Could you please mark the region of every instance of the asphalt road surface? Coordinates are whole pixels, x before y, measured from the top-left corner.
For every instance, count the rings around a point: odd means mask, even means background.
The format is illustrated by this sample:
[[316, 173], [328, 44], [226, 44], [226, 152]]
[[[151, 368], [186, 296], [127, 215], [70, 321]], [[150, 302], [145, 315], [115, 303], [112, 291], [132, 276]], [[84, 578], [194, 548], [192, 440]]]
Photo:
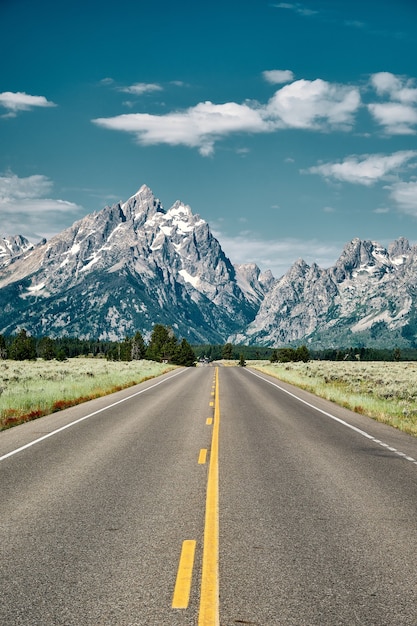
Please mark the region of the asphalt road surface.
[[417, 626], [417, 440], [247, 368], [205, 367], [176, 371], [141, 385], [0, 433], [0, 626], [205, 626], [249, 624], [267, 626]]

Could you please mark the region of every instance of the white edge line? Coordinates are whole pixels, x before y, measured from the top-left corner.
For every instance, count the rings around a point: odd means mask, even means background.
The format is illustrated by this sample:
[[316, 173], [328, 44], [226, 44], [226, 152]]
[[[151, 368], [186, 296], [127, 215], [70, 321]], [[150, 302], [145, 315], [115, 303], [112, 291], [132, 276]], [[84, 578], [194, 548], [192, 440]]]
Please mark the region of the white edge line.
[[73, 426], [91, 417], [107, 410], [122, 403], [146, 392], [186, 371], [185, 368], [173, 375], [163, 379], [154, 384], [131, 395], [95, 411], [72, 422], [49, 433], [26, 444], [0, 457], [0, 462], [36, 444]]
[[335, 421], [356, 432], [362, 436], [376, 443], [393, 452], [398, 456], [414, 463], [417, 464], [417, 461], [412, 457], [410, 457], [376, 438], [364, 431], [354, 426], [330, 413], [323, 410], [303, 399], [277, 384], [250, 370], [246, 370], [251, 374], [272, 385], [302, 403], [318, 412], [319, 412]]

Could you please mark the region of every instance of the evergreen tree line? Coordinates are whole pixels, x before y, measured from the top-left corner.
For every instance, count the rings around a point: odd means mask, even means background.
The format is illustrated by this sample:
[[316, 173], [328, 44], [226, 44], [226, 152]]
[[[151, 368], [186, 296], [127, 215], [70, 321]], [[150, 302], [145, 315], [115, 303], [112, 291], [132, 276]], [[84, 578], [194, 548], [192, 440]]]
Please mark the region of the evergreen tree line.
[[278, 362], [308, 362], [310, 359], [310, 353], [306, 346], [303, 345], [296, 348], [287, 348], [275, 349], [272, 353], [270, 359], [271, 363]]
[[184, 339], [179, 341], [171, 328], [160, 325], [155, 325], [148, 345], [139, 331], [132, 337], [126, 337], [122, 342], [85, 340], [74, 338], [65, 337], [53, 339], [47, 336], [38, 338], [31, 336], [23, 328], [16, 336], [6, 336], [0, 335], [0, 359], [25, 360], [32, 360], [38, 358], [49, 360], [55, 359], [62, 361], [72, 357], [85, 356], [100, 357], [112, 360], [127, 361], [145, 359], [187, 366], [194, 365], [196, 358], [194, 351], [188, 342]]
[[68, 337], [52, 338], [46, 336], [37, 338], [31, 336], [23, 329], [15, 336], [0, 335], [0, 359], [27, 360], [39, 358], [63, 360], [80, 356], [100, 357], [115, 360], [127, 361], [141, 359], [164, 361], [175, 364], [191, 366], [199, 359], [209, 361], [224, 359], [237, 359], [241, 364], [245, 360], [269, 360], [273, 362], [306, 361], [310, 360], [353, 361], [408, 361], [417, 360], [417, 349], [408, 348], [380, 349], [357, 347], [318, 350], [318, 351], [308, 350], [306, 346], [277, 348], [276, 349], [254, 346], [235, 345], [231, 343], [219, 344], [190, 345], [184, 338], [179, 342], [171, 328], [157, 324], [154, 328], [148, 345], [139, 331], [132, 337], [127, 337], [121, 341], [86, 340]]

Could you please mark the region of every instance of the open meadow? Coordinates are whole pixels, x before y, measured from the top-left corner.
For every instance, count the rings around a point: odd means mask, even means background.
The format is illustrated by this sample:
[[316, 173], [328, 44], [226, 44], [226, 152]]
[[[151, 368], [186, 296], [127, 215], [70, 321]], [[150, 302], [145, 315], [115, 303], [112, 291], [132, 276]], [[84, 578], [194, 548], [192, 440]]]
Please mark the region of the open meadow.
[[257, 365], [256, 368], [281, 380], [297, 386], [354, 411], [368, 416], [413, 435], [417, 437], [417, 362], [360, 362], [311, 361], [303, 362], [280, 363]]
[[35, 418], [129, 387], [159, 375], [177, 367], [146, 360], [122, 361], [108, 361], [104, 359], [78, 357], [62, 362], [41, 360], [29, 361], [0, 360], [0, 430], [4, 429]]
[[[166, 372], [177, 367], [146, 360], [124, 362], [93, 358], [79, 357], [62, 362], [41, 360], [29, 361], [0, 360], [0, 430], [128, 387]], [[266, 361], [248, 361], [247, 365], [254, 367], [283, 381], [290, 383], [359, 413], [363, 414], [417, 436], [417, 362], [350, 362], [320, 361], [281, 363], [272, 364]], [[238, 361], [221, 362], [221, 366], [236, 365]]]

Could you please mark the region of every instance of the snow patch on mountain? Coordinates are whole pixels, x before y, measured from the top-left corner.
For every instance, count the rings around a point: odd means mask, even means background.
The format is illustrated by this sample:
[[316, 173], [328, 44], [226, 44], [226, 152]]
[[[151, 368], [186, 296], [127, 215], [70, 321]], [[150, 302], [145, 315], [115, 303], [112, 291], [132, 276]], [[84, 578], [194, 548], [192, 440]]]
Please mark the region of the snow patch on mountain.
[[183, 269], [179, 271], [179, 275], [183, 277], [186, 282], [190, 283], [193, 287], [197, 289], [199, 284], [199, 277], [197, 276], [192, 276], [184, 269]]

